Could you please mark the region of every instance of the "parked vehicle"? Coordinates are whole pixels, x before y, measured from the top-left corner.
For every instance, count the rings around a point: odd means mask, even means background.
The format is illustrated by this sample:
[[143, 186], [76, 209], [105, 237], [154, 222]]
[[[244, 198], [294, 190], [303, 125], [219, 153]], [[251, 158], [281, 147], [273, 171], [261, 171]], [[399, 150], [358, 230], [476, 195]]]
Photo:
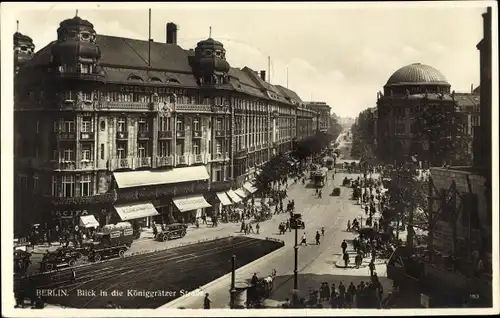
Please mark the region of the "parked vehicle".
[[31, 262], [30, 258], [32, 254], [22, 249], [14, 249], [14, 259], [13, 257], [14, 263], [14, 269], [15, 273], [19, 273], [21, 274], [25, 273], [31, 263]]
[[274, 268], [269, 276], [262, 278], [257, 278], [257, 281], [252, 284], [251, 280], [249, 280], [250, 286], [247, 291], [247, 308], [264, 308], [264, 303], [263, 305], [264, 300], [270, 296], [273, 289], [273, 285], [276, 275], [276, 271]]
[[61, 247], [56, 250], [52, 252], [48, 252], [44, 254], [40, 263], [40, 267], [41, 271], [50, 271], [61, 267], [74, 266], [79, 258], [81, 254], [74, 249], [75, 248], [69, 247]]
[[164, 226], [164, 230], [163, 230], [157, 234], [156, 233], [155, 239], [159, 241], [165, 241], [177, 238], [181, 238], [185, 236], [187, 232], [187, 225], [182, 223], [172, 223], [174, 224], [169, 224]]
[[323, 167], [312, 173], [312, 178], [314, 183], [316, 187], [322, 187], [325, 185], [326, 181], [327, 174], [328, 168]]
[[102, 232], [96, 234], [96, 240], [98, 241], [93, 243], [89, 250], [88, 257], [89, 261], [99, 261], [104, 258], [117, 257], [115, 256], [124, 257], [125, 252], [131, 245], [134, 239], [134, 231], [132, 225], [128, 222], [122, 222], [115, 225], [105, 225]]

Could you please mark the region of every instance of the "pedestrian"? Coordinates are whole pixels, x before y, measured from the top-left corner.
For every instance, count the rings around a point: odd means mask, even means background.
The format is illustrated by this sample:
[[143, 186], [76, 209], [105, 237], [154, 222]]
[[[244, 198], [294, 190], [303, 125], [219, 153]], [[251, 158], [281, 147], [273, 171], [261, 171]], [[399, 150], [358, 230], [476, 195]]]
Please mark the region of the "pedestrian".
[[256, 234], [259, 234], [260, 228], [260, 226], [258, 222], [256, 225]]
[[316, 240], [316, 245], [320, 245], [320, 240], [321, 236], [318, 230], [316, 233], [316, 238], [315, 236]]
[[372, 262], [374, 262], [376, 258], [376, 251], [374, 247], [371, 252], [372, 260]]
[[321, 229], [321, 234], [324, 238], [325, 231], [325, 229], [323, 226]]
[[347, 241], [346, 243], [345, 238], [341, 244], [342, 252], [344, 254], [346, 253], [347, 245]]
[[204, 309], [210, 309], [211, 301], [209, 297], [209, 293], [206, 293], [204, 300]]
[[288, 218], [286, 222], [286, 227], [289, 231], [290, 233], [292, 229], [291, 228], [290, 220]]
[[369, 264], [370, 277], [373, 277], [374, 276], [375, 266], [373, 259], [372, 260]]
[[243, 232], [244, 232], [246, 225], [244, 221], [242, 221], [241, 226], [240, 233]]
[[325, 296], [326, 300], [329, 300], [331, 295], [331, 292], [329, 284], [327, 282], [323, 283], [325, 284]]
[[248, 232], [251, 233], [255, 233], [253, 229], [252, 224], [249, 223], [248, 226], [249, 227]]
[[339, 300], [340, 308], [344, 308], [345, 306], [345, 299], [346, 289], [342, 282], [341, 281], [338, 287], [339, 291]]
[[349, 261], [349, 257], [348, 253], [344, 253], [343, 255], [343, 259], [345, 264], [345, 268], [347, 269]]
[[355, 257], [355, 265], [358, 270], [362, 262], [362, 258], [360, 253], [358, 252]]
[[306, 235], [306, 233], [303, 233], [303, 234], [300, 245], [306, 244], [304, 245], [307, 246]]
[[349, 296], [348, 308], [352, 308], [353, 302], [354, 304], [355, 296], [357, 292], [355, 285], [354, 285], [352, 281], [348, 287], [347, 292], [347, 293]]
[[349, 219], [347, 222], [347, 231], [350, 232], [351, 230], [351, 223]]

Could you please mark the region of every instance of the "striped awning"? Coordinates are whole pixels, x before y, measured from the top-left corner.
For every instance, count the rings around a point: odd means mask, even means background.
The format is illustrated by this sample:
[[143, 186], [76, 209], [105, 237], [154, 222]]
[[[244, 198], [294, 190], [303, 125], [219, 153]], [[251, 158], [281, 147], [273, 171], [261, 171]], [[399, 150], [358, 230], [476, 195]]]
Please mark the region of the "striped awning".
[[242, 199], [232, 190], [230, 190], [226, 192], [229, 197], [234, 203], [238, 203], [241, 202]]
[[232, 203], [231, 201], [225, 192], [217, 192], [216, 194], [218, 198], [223, 206], [231, 205]]
[[179, 197], [173, 199], [173, 201], [176, 206], [179, 210], [181, 212], [191, 211], [209, 207], [211, 206], [205, 199], [202, 195], [191, 195], [187, 196]]
[[246, 190], [252, 194], [256, 192], [258, 190], [257, 187], [255, 187], [252, 183], [248, 182], [246, 182], [243, 186], [245, 189]]
[[116, 205], [115, 208], [122, 221], [126, 221], [128, 220], [141, 218], [151, 216], [159, 215], [153, 204], [150, 201], [145, 203], [141, 203], [121, 205]]
[[238, 188], [240, 189], [236, 189], [234, 192], [239, 196], [244, 199], [245, 198], [246, 198], [248, 194], [247, 194], [243, 188]]

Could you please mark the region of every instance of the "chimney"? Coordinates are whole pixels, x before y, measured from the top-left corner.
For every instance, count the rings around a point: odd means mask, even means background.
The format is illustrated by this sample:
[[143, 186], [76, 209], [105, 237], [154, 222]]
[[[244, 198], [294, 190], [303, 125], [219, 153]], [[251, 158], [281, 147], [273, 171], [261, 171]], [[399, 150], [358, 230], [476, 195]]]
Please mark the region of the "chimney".
[[260, 76], [263, 81], [266, 81], [266, 72], [265, 70], [261, 70], [260, 72]]
[[473, 93], [474, 89], [473, 88], [473, 84], [471, 84], [471, 95]]
[[169, 22], [166, 26], [166, 43], [169, 44], [177, 44], [177, 26], [175, 23]]

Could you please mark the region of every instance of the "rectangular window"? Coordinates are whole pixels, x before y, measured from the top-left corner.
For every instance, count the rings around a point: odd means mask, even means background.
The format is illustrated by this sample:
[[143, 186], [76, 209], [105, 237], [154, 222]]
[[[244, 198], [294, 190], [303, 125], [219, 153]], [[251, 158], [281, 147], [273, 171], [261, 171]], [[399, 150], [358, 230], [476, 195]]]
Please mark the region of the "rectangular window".
[[63, 132], [68, 133], [76, 132], [75, 131], [75, 122], [71, 120], [64, 120], [63, 123]]
[[160, 131], [170, 131], [171, 129], [171, 117], [160, 117]]
[[222, 154], [222, 142], [219, 140], [217, 140], [216, 143], [216, 154]]
[[126, 145], [127, 147], [126, 142], [121, 142], [117, 143], [117, 158], [120, 159], [125, 159], [127, 156]]
[[127, 123], [126, 118], [119, 118], [118, 120], [117, 127], [117, 131], [120, 132], [126, 132], [127, 130]]
[[195, 118], [194, 120], [193, 118], [193, 130], [197, 131], [201, 130], [200, 124], [200, 120], [199, 118]]
[[38, 175], [39, 174], [35, 173], [33, 175], [33, 190], [38, 191]]
[[215, 170], [215, 182], [218, 182], [223, 181], [222, 178], [222, 172], [219, 168], [218, 170]]
[[148, 126], [147, 119], [143, 118], [140, 118], [138, 122], [138, 126], [139, 132], [148, 132]]
[[84, 161], [90, 161], [92, 160], [91, 147], [90, 145], [82, 145], [81, 156], [81, 160]]
[[63, 154], [63, 161], [74, 161], [74, 150], [72, 149], [64, 149]]
[[81, 123], [81, 132], [90, 132], [92, 131], [91, 126], [91, 120], [84, 118]]
[[92, 92], [82, 92], [82, 100], [85, 101], [91, 101], [93, 100], [93, 96]]
[[184, 118], [180, 117], [177, 118], [176, 129], [178, 131], [184, 131]]
[[171, 141], [161, 141], [160, 143], [159, 141], [158, 153], [159, 157], [166, 157], [171, 156], [172, 151], [171, 146]]
[[148, 147], [147, 142], [140, 142], [138, 145], [138, 156], [139, 158], [143, 158], [147, 157]]
[[62, 178], [62, 184], [63, 196], [66, 197], [73, 197], [75, 193], [75, 179], [73, 175], [64, 175]]
[[80, 72], [84, 74], [89, 74], [90, 72], [90, 68], [88, 64], [81, 64], [80, 68]]
[[75, 92], [71, 91], [72, 90], [68, 90], [63, 92], [63, 97], [65, 101], [74, 101], [76, 97], [76, 96]]
[[91, 176], [89, 175], [82, 175], [80, 181], [80, 196], [88, 196], [92, 195], [91, 186]]
[[51, 192], [52, 196], [59, 196], [57, 184], [57, 178], [56, 176], [52, 176], [52, 181], [51, 185], [52, 187]]
[[104, 160], [105, 156], [105, 146], [106, 145], [102, 144], [100, 146], [100, 156], [101, 160]]
[[192, 149], [193, 154], [198, 155], [201, 153], [201, 141], [198, 139], [194, 140], [193, 141], [193, 151]]
[[223, 130], [223, 122], [221, 118], [217, 118], [216, 121], [216, 130]]
[[180, 140], [178, 140], [176, 144], [176, 155], [183, 155], [184, 153], [184, 141]]

